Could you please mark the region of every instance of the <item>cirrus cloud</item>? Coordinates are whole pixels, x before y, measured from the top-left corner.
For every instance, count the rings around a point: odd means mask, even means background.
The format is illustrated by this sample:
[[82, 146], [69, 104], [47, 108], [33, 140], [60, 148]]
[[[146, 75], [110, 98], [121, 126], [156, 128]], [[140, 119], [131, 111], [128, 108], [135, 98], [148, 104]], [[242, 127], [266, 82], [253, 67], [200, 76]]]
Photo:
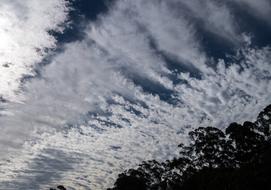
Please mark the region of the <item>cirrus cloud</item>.
[[[1, 188], [7, 187], [14, 181], [20, 181], [11, 188], [46, 188], [52, 184], [61, 182], [71, 188], [104, 189], [112, 184], [118, 172], [147, 159], [167, 159], [178, 153], [170, 154], [181, 141], [186, 141], [187, 130], [199, 126], [213, 125], [222, 128], [234, 121], [254, 120], [258, 112], [271, 101], [270, 47], [254, 47], [250, 37], [239, 30], [235, 15], [226, 3], [210, 0], [198, 6], [198, 1], [171, 0], [167, 1], [119, 0], [112, 6], [107, 14], [100, 16], [97, 20], [89, 22], [84, 32], [86, 36], [81, 40], [66, 44], [62, 52], [57, 53], [49, 64], [40, 69], [40, 76], [26, 82], [23, 87], [24, 102], [20, 103], [5, 103], [1, 105], [3, 115], [0, 119], [2, 130], [5, 136], [1, 136], [1, 151], [7, 151], [8, 153], [0, 166]], [[207, 53], [202, 38], [209, 35], [214, 36], [216, 41], [233, 42], [236, 52], [227, 59], [215, 59]], [[37, 179], [34, 184], [29, 184], [30, 179]], [[51, 176], [52, 166], [57, 174]], [[221, 24], [221, 18], [225, 18], [225, 22]]]

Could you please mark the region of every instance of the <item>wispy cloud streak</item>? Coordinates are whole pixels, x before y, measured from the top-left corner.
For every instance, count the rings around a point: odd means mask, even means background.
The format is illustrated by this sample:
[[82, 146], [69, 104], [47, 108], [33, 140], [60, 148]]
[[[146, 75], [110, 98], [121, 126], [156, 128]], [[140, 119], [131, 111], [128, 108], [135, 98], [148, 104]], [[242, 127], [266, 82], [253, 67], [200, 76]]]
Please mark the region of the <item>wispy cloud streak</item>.
[[[143, 160], [150, 159], [166, 159], [173, 156], [177, 146], [181, 141], [185, 142], [187, 130], [199, 126], [213, 125], [222, 128], [234, 121], [254, 120], [257, 113], [271, 101], [271, 76], [270, 47], [254, 47], [249, 35], [240, 32], [235, 16], [227, 4], [214, 0], [199, 4], [197, 0], [187, 2], [182, 0], [158, 1], [136, 1], [120, 0], [110, 8], [108, 13], [89, 23], [85, 31], [85, 36], [83, 40], [66, 44], [63, 51], [56, 55], [46, 67], [40, 68], [40, 76], [25, 83], [23, 89], [24, 101], [20, 103], [1, 103], [0, 125], [6, 136], [1, 136], [1, 151], [9, 152], [0, 166], [0, 178], [4, 187], [14, 178], [20, 181], [19, 185], [29, 184], [29, 170], [34, 169], [39, 171], [38, 176], [45, 177], [39, 172], [50, 173], [51, 165], [42, 164], [37, 168], [38, 163], [50, 161], [69, 162], [70, 166], [59, 164], [59, 175], [49, 178], [46, 184], [38, 180], [34, 186], [56, 184], [60, 181], [70, 187], [89, 186], [95, 189], [104, 189], [113, 182], [118, 172]], [[207, 35], [216, 36], [215, 39], [227, 43], [233, 43], [236, 53], [225, 59], [215, 59], [208, 54], [202, 38]], [[221, 17], [226, 21], [221, 24]]]

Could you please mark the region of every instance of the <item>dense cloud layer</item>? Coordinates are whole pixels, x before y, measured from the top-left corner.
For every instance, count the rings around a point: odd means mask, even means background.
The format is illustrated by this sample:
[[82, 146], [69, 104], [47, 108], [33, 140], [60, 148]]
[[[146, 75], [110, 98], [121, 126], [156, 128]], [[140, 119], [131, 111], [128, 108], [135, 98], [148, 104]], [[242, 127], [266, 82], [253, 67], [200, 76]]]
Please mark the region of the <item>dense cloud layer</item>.
[[[11, 62], [13, 66], [0, 67], [1, 87], [0, 94], [12, 102], [0, 102], [0, 122], [2, 133], [0, 137], [0, 152], [6, 152], [0, 164], [0, 187], [6, 189], [34, 189], [60, 182], [71, 187], [91, 187], [95, 189], [103, 189], [113, 182], [117, 173], [142, 161], [154, 158], [160, 160], [175, 156], [170, 154], [181, 140], [186, 141], [186, 130], [194, 127], [212, 125], [223, 128], [233, 121], [255, 120], [255, 116], [264, 107], [271, 102], [271, 65], [270, 61], [271, 51], [270, 47], [255, 47], [257, 35], [243, 27], [239, 22], [250, 22], [238, 16], [249, 9], [249, 14], [265, 23], [267, 30], [271, 30], [267, 19], [270, 14], [271, 5], [268, 0], [253, 1], [233, 0], [226, 3], [218, 0], [200, 1], [170, 0], [164, 1], [120, 0], [110, 6], [109, 12], [100, 16], [97, 20], [88, 22], [84, 32], [85, 36], [82, 40], [68, 43], [52, 58], [49, 64], [39, 69], [40, 75], [22, 84], [17, 82], [23, 75], [32, 73], [32, 66], [41, 61], [44, 56], [44, 50], [55, 46], [55, 39], [47, 33], [50, 29], [62, 30], [58, 26], [65, 21], [67, 8], [65, 2], [60, 0], [42, 1], [45, 6], [37, 6], [31, 0], [21, 6], [26, 8], [13, 11], [14, 16], [0, 15], [0, 37], [7, 40], [4, 48], [8, 47], [11, 57], [4, 53], [0, 61]], [[6, 19], [11, 19], [16, 29], [21, 30], [15, 37], [7, 24], [1, 24]], [[7, 0], [0, 9], [17, 8], [19, 4], [10, 4]], [[20, 14], [33, 19], [26, 24], [28, 20], [15, 14]], [[15, 95], [20, 86], [20, 96]], [[11, 88], [7, 88], [8, 82], [12, 83]], [[37, 23], [34, 31], [30, 28]]]
[[25, 75], [32, 75], [32, 69], [36, 64], [40, 62], [48, 50], [55, 47], [56, 40], [47, 32], [51, 30], [61, 31], [62, 29], [61, 24], [66, 20], [67, 6], [67, 2], [64, 0], [51, 0], [39, 2], [40, 1], [30, 0], [23, 1], [17, 0], [12, 1], [6, 0], [0, 0], [0, 35], [1, 41], [0, 50], [1, 54], [0, 55], [0, 97], [14, 101], [18, 101], [15, 96], [16, 92], [18, 92], [21, 78]]

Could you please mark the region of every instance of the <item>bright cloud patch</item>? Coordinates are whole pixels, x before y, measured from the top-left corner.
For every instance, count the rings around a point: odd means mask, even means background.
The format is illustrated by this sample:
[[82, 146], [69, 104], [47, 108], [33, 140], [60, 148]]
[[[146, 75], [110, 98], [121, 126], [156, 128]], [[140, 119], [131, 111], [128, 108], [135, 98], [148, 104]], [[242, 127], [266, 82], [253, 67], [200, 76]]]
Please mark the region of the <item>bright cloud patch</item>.
[[[40, 70], [41, 77], [33, 79], [24, 84], [23, 94], [25, 98], [23, 103], [4, 103], [0, 108], [6, 114], [0, 118], [0, 124], [6, 136], [1, 136], [0, 152], [8, 152], [0, 167], [1, 188], [19, 189], [46, 188], [54, 184], [62, 183], [69, 187], [90, 189], [106, 189], [123, 169], [131, 167], [143, 160], [152, 159], [168, 159], [181, 141], [185, 141], [187, 131], [194, 127], [212, 125], [222, 128], [234, 121], [254, 120], [257, 113], [271, 101], [271, 51], [270, 47], [254, 47], [253, 39], [258, 38], [238, 25], [239, 18], [234, 11], [236, 7], [243, 6], [244, 2], [237, 0], [226, 3], [219, 1], [182, 0], [152, 1], [139, 0], [135, 1], [119, 0], [111, 7], [108, 13], [87, 24], [84, 39], [64, 45], [64, 51], [55, 56], [50, 64]], [[219, 44], [227, 44], [235, 54], [225, 55], [220, 59], [214, 58], [219, 54], [215, 53], [220, 48]], [[252, 15], [258, 15], [259, 9], [264, 3], [266, 10], [271, 5], [263, 0], [256, 6], [252, 6], [252, 1], [247, 1], [246, 6], [251, 7]], [[54, 28], [66, 18], [62, 15], [59, 20], [47, 25]], [[46, 36], [53, 41], [49, 44], [38, 47], [54, 47], [55, 41], [45, 32]], [[33, 50], [33, 56], [37, 62], [42, 58]], [[261, 16], [262, 22], [266, 21], [265, 16]], [[65, 7], [58, 5], [65, 13]], [[20, 53], [13, 58], [20, 59]]]
[[11, 1], [7, 0], [1, 0], [0, 3], [0, 66], [0, 96], [3, 98], [16, 101], [15, 93], [19, 91], [20, 81], [24, 75], [33, 75], [32, 70], [35, 64], [39, 63], [46, 54], [49, 49], [54, 48], [56, 42], [53, 36], [48, 33], [51, 30], [61, 31], [62, 29], [61, 24], [66, 20], [67, 12], [67, 2], [64, 0], [50, 0], [46, 1], [26, 0], [25, 1], [15, 0]]

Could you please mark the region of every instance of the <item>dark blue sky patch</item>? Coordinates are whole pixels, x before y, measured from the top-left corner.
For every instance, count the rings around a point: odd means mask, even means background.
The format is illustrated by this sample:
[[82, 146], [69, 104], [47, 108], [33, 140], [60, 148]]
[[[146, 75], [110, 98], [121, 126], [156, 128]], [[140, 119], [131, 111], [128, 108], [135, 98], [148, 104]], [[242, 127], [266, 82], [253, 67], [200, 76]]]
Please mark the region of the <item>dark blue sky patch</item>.
[[72, 3], [72, 7], [74, 8], [75, 12], [73, 12], [72, 16], [74, 16], [74, 13], [82, 15], [85, 19], [90, 20], [95, 20], [97, 19], [99, 14], [107, 12], [111, 3], [112, 3], [116, 0], [73, 0]]
[[[114, 122], [110, 121], [106, 119], [96, 118], [96, 120], [100, 122], [103, 126], [106, 126], [112, 128], [119, 128], [119, 129], [127, 126], [123, 126]], [[97, 128], [96, 126], [92, 126], [92, 127], [96, 127]]]
[[203, 20], [196, 18], [193, 17], [193, 15], [189, 15], [190, 18], [189, 18], [194, 25], [197, 36], [198, 39], [202, 47], [202, 50], [207, 56], [216, 60], [219, 59], [225, 59], [227, 60], [228, 55], [233, 55], [237, 49], [238, 48], [237, 44], [239, 43], [237, 42], [233, 42], [221, 36], [215, 32], [213, 32], [209, 29], [207, 25], [205, 25]]
[[134, 83], [135, 85], [140, 87], [144, 92], [149, 93], [153, 95], [158, 95], [161, 100], [169, 102], [167, 101], [170, 101], [172, 99], [173, 91], [166, 88], [160, 84], [145, 77], [141, 75], [131, 71], [124, 68], [122, 68], [122, 74], [128, 79]]
[[71, 6], [70, 4], [71, 10], [69, 16], [70, 23], [68, 27], [65, 29], [63, 33], [53, 32], [55, 31], [50, 31], [50, 33], [56, 37], [57, 41], [61, 44], [70, 42], [83, 39], [84, 35], [84, 30], [86, 26], [88, 21], [96, 21], [101, 14], [106, 14], [110, 7], [116, 1], [114, 0], [70, 0]]
[[202, 28], [203, 29], [198, 28], [198, 30], [197, 30], [200, 37], [199, 38], [204, 51], [208, 57], [211, 57], [215, 59], [215, 60], [219, 59], [223, 59], [227, 60], [228, 59], [228, 55], [234, 55], [238, 47], [231, 42], [220, 36], [216, 34], [206, 30]]
[[204, 18], [199, 18], [192, 14], [190, 9], [185, 3], [181, 2], [173, 2], [175, 3], [171, 3], [172, 9], [175, 10], [176, 14], [182, 14], [179, 16], [182, 16], [188, 20], [193, 26], [197, 32], [197, 36], [202, 46], [202, 50], [206, 53], [208, 57], [211, 57], [215, 59], [220, 59], [218, 58], [227, 59], [227, 54], [233, 54], [236, 49], [236, 45], [228, 40], [211, 31], [205, 23], [205, 22]]
[[252, 13], [250, 9], [246, 6], [242, 6], [236, 3], [231, 3], [233, 4], [229, 4], [229, 6], [232, 10], [235, 15], [235, 20], [238, 24], [240, 32], [246, 33], [252, 35], [252, 45], [258, 47], [263, 47], [271, 44], [271, 24], [268, 24], [266, 20], [261, 19], [256, 13]]
[[[66, 124], [66, 128], [65, 129], [67, 133], [68, 133], [70, 129], [76, 128], [81, 135], [89, 135], [87, 134], [86, 134], [81, 130], [79, 126], [84, 125], [84, 126], [88, 126], [94, 129], [95, 129], [96, 133], [102, 133], [106, 130], [98, 126], [94, 125], [87, 123], [91, 120], [95, 120], [102, 124], [104, 126], [106, 126], [110, 128], [122, 128], [127, 126], [123, 126], [110, 120], [111, 115], [112, 117], [112, 112], [106, 111], [90, 111], [85, 114], [86, 115], [81, 115], [79, 120], [78, 118], [75, 123], [72, 123]], [[129, 120], [128, 120], [124, 118], [123, 119], [124, 122], [129, 123]]]
[[134, 75], [133, 77], [130, 77], [134, 84], [141, 87], [144, 92], [149, 93], [153, 95], [158, 95], [161, 100], [172, 104], [176, 104], [176, 101], [174, 97], [174, 91], [171, 90], [166, 88], [160, 84], [156, 82], [146, 78], [139, 76]]
[[182, 62], [178, 60], [177, 59], [167, 55], [166, 54], [161, 52], [160, 54], [164, 60], [168, 69], [172, 72], [172, 76], [171, 77], [174, 84], [179, 84], [177, 83], [183, 82], [179, 79], [178, 79], [177, 75], [181, 73], [189, 73], [191, 77], [199, 79], [201, 79], [201, 71], [199, 70], [190, 63], [184, 61]]
[[181, 73], [190, 73], [190, 76], [195, 78], [200, 79], [201, 77], [201, 72], [195, 67], [190, 63], [185, 61], [181, 61], [176, 58], [175, 58], [159, 49], [156, 42], [152, 37], [153, 36], [149, 36], [149, 44], [152, 49], [165, 63], [167, 68], [173, 73], [170, 74], [172, 75], [166, 76], [172, 80], [173, 84], [177, 84], [183, 82], [183, 81], [178, 78], [178, 74]]
[[119, 103], [112, 99], [109, 99], [107, 102], [108, 104], [113, 105], [119, 105], [123, 106], [125, 110], [138, 116], [142, 117], [143, 115], [143, 113], [133, 107], [137, 105], [140, 106], [144, 107], [142, 108], [148, 109], [147, 105], [143, 102], [145, 104], [143, 104], [139, 101], [130, 100], [126, 98], [123, 95], [122, 97], [127, 103], [128, 101], [128, 104], [124, 106], [124, 105]]
[[115, 145], [111, 145], [110, 148], [115, 151], [117, 151], [121, 149], [123, 147]]

